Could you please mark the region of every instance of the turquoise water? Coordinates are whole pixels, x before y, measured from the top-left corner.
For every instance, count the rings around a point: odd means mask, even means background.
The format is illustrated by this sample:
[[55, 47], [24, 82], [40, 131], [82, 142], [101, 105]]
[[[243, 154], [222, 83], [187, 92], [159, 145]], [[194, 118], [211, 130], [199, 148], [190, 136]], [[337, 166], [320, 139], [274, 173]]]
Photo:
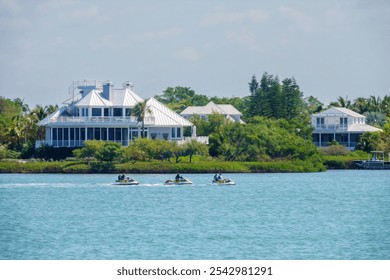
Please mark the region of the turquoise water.
[[137, 186], [117, 186], [110, 184], [117, 178], [113, 175], [0, 174], [0, 259], [386, 259], [390, 259], [390, 171], [330, 171], [322, 173], [296, 174], [227, 174], [237, 182], [236, 186], [211, 186], [212, 174], [189, 174], [185, 176], [195, 183], [191, 186], [165, 186], [161, 183], [175, 175], [133, 175], [141, 184]]

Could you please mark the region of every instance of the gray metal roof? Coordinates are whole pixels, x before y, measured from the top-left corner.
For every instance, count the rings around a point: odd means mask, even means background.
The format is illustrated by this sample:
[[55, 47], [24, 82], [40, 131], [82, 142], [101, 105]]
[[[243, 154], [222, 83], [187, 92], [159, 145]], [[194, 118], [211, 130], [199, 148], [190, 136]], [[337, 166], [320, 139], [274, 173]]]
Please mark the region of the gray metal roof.
[[110, 101], [102, 97], [99, 91], [95, 90], [91, 90], [90, 92], [78, 101], [77, 102], [75, 105], [77, 107], [108, 107], [113, 106], [113, 103]]
[[158, 101], [154, 98], [152, 96], [147, 102], [147, 106], [150, 108], [151, 112], [150, 114], [146, 114], [146, 117], [154, 117], [155, 121], [154, 125], [157, 126], [192, 126], [193, 124], [187, 120]]
[[114, 106], [129, 107], [133, 107], [138, 103], [143, 101], [144, 100], [132, 91], [130, 89], [126, 88], [127, 89], [118, 89], [114, 90], [114, 92], [112, 100], [111, 100]]
[[353, 124], [348, 127], [348, 132], [371, 132], [382, 131], [381, 129], [371, 126], [367, 124], [363, 124], [362, 123], [358, 124]]
[[333, 115], [338, 115], [342, 116], [343, 115], [347, 115], [356, 118], [366, 118], [365, 116], [355, 112], [349, 109], [340, 107], [332, 107], [322, 112], [312, 115], [315, 117], [319, 117]]
[[229, 104], [215, 104], [214, 102], [210, 101], [207, 105], [203, 106], [190, 106], [188, 107], [179, 114], [182, 115], [209, 115], [213, 113], [217, 113], [225, 115], [241, 115], [241, 112], [236, 109], [233, 105]]

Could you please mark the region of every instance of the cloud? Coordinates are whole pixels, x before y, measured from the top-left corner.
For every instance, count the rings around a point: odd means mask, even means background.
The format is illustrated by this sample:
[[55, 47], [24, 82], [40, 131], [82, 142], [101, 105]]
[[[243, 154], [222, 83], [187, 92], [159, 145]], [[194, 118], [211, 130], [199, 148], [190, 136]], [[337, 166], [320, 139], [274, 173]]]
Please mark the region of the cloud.
[[315, 27], [315, 23], [313, 18], [306, 13], [302, 11], [292, 7], [286, 6], [281, 6], [279, 9], [281, 16], [290, 20], [293, 25], [293, 27], [295, 27], [306, 32], [308, 32], [313, 31]]
[[21, 12], [23, 8], [21, 4], [18, 1], [14, 0], [0, 0], [0, 10], [7, 11], [15, 14]]
[[152, 39], [150, 40], [159, 39], [174, 38], [178, 36], [182, 33], [182, 29], [177, 27], [175, 27], [173, 28], [167, 29], [154, 32], [148, 32], [144, 34], [144, 37], [147, 39]]
[[223, 24], [234, 24], [241, 23], [247, 20], [254, 23], [258, 23], [266, 21], [269, 17], [269, 12], [265, 10], [260, 9], [256, 9], [243, 11], [231, 11], [219, 8], [205, 15], [202, 20], [201, 25], [208, 27], [215, 26]]
[[195, 49], [191, 47], [187, 47], [179, 50], [175, 52], [174, 57], [176, 57], [178, 59], [188, 61], [194, 61], [198, 60], [201, 56], [199, 52]]
[[68, 16], [72, 19], [77, 20], [94, 19], [101, 18], [101, 15], [99, 14], [99, 10], [98, 6], [94, 5], [91, 6], [84, 9], [76, 9], [71, 12]]

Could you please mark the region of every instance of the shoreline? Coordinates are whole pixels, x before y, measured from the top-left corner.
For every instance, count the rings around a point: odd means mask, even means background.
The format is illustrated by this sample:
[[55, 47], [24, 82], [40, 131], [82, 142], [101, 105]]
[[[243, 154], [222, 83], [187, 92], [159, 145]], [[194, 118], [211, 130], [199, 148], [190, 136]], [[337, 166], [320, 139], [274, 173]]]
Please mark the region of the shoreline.
[[145, 174], [152, 173], [156, 174], [177, 173], [248, 173], [297, 173], [320, 172], [328, 170], [322, 163], [314, 163], [306, 161], [287, 161], [254, 162], [229, 162], [209, 161], [190, 163], [189, 162], [175, 163], [163, 162], [159, 161], [105, 164], [97, 162], [73, 161], [33, 162], [31, 161], [0, 161], [0, 173], [51, 173], [74, 174], [97, 174], [101, 173], [112, 174], [122, 173], [141, 174]]

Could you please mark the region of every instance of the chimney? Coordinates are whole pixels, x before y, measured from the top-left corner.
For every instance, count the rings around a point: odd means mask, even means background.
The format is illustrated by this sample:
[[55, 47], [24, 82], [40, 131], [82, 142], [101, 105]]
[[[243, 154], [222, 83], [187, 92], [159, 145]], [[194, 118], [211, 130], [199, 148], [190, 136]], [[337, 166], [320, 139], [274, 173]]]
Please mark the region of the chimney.
[[102, 97], [108, 100], [111, 100], [114, 90], [114, 86], [112, 82], [111, 81], [107, 81], [103, 84], [103, 88]]
[[134, 87], [132, 83], [128, 81], [124, 82], [122, 85], [124, 90], [125, 89], [131, 89], [129, 90], [133, 91], [133, 87]]

